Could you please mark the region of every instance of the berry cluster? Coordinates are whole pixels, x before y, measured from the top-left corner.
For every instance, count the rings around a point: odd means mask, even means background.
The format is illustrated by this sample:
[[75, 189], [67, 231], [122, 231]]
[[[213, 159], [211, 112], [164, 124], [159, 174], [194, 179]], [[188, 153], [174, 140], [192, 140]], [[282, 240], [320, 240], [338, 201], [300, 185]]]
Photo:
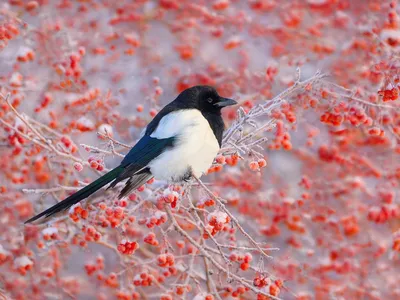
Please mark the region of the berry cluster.
[[397, 100], [399, 96], [399, 89], [395, 87], [395, 88], [383, 90], [378, 91], [378, 93], [382, 98], [382, 99], [384, 102], [393, 101]]
[[140, 224], [147, 224], [145, 225], [149, 228], [153, 228], [155, 226], [159, 226], [163, 224], [167, 221], [167, 214], [164, 212], [158, 210], [158, 211], [155, 212], [153, 216], [145, 218], [142, 219], [137, 222]]
[[42, 230], [43, 239], [46, 241], [55, 240], [59, 239], [58, 230], [57, 228], [53, 227], [48, 227]]
[[[39, 112], [43, 109], [47, 108], [49, 104], [53, 102], [53, 99], [51, 95], [49, 94], [45, 94], [43, 98], [40, 103], [40, 105], [35, 108], [35, 112]], [[65, 143], [61, 140], [61, 142]], [[77, 150], [73, 151], [76, 152], [76, 151]]]
[[270, 284], [271, 281], [270, 280], [267, 276], [262, 276], [261, 274], [257, 274], [253, 281], [253, 285], [259, 288], [262, 288]]
[[250, 162], [249, 166], [252, 171], [258, 171], [262, 168], [266, 167], [267, 164], [265, 159], [259, 159], [258, 161], [254, 161]]
[[158, 266], [163, 267], [170, 267], [174, 265], [175, 264], [175, 260], [173, 255], [169, 253], [165, 254], [160, 254], [157, 259], [157, 262]]
[[322, 123], [329, 124], [335, 126], [340, 126], [344, 120], [344, 118], [341, 114], [337, 114], [329, 112], [326, 112], [321, 115], [320, 120]]
[[169, 188], [164, 191], [162, 196], [158, 198], [158, 201], [157, 206], [160, 210], [163, 207], [164, 203], [170, 204], [172, 208], [175, 208], [177, 204], [177, 202], [179, 198], [179, 193], [176, 191], [179, 191], [179, 189], [175, 190], [172, 190]]
[[147, 286], [151, 286], [155, 280], [154, 276], [151, 274], [146, 273], [148, 272], [142, 272], [142, 273], [135, 276], [133, 280], [133, 284], [136, 286], [143, 286], [143, 287]]
[[88, 163], [89, 163], [91, 168], [94, 169], [98, 171], [103, 171], [104, 169], [104, 163], [101, 158], [100, 160], [99, 158], [97, 159], [93, 157], [91, 157], [88, 159]]
[[278, 120], [276, 124], [275, 138], [274, 139], [268, 146], [269, 149], [274, 150], [278, 150], [282, 148], [285, 150], [291, 150], [292, 148], [291, 139], [290, 135], [287, 130], [286, 126], [282, 120], [279, 120], [280, 116], [279, 112], [274, 112], [274, 114]]
[[186, 286], [182, 285], [177, 285], [175, 289], [175, 293], [180, 296], [185, 294], [185, 292], [190, 292], [191, 290], [191, 286], [189, 285]]
[[104, 259], [102, 256], [98, 256], [95, 263], [86, 263], [84, 267], [87, 275], [90, 276], [92, 275], [96, 272], [104, 269]]
[[239, 156], [236, 154], [232, 154], [230, 157], [226, 157], [225, 161], [229, 166], [233, 166], [237, 165], [237, 164], [239, 160]]
[[385, 204], [380, 207], [376, 206], [372, 207], [369, 208], [368, 215], [368, 219], [371, 221], [378, 223], [384, 223], [391, 219], [396, 219], [400, 217], [400, 207], [394, 204]]
[[215, 200], [213, 199], [209, 198], [198, 202], [196, 206], [199, 208], [210, 207], [215, 205]]
[[114, 228], [121, 224], [121, 222], [125, 219], [126, 215], [126, 214], [123, 207], [117, 207], [113, 208], [109, 207], [104, 203], [99, 203], [99, 208], [104, 211], [105, 211], [105, 215], [102, 215], [98, 217], [99, 220], [101, 224], [101, 226], [105, 228], [110, 226]]
[[159, 244], [158, 239], [157, 241], [155, 233], [151, 232], [147, 234], [144, 238], [144, 242], [153, 246], [158, 246]]
[[220, 231], [223, 230], [224, 226], [230, 222], [230, 218], [229, 217], [226, 213], [218, 211], [217, 211], [210, 213], [207, 218], [208, 220], [208, 225], [206, 226], [207, 230], [203, 235], [204, 238], [209, 238], [209, 233], [213, 236]]
[[243, 255], [236, 254], [234, 251], [233, 253], [231, 253], [229, 257], [230, 261], [235, 262], [239, 262], [240, 264], [240, 268], [244, 271], [245, 271], [250, 267], [250, 263], [252, 260], [253, 259], [251, 254], [249, 253], [247, 253]]
[[139, 247], [139, 244], [136, 242], [123, 241], [118, 245], [117, 250], [121, 253], [126, 255], [130, 255], [134, 253], [136, 249], [140, 248]]
[[79, 222], [80, 219], [87, 219], [87, 218], [89, 214], [88, 210], [84, 209], [79, 205], [77, 206], [76, 206], [71, 210], [70, 211], [69, 217], [75, 222]]

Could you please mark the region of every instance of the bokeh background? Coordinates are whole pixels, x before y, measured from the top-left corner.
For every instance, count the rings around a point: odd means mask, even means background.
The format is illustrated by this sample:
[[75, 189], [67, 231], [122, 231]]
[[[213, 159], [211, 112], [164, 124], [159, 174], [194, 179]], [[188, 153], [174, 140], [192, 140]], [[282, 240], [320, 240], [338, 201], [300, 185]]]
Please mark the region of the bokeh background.
[[[400, 117], [398, 97], [400, 33], [397, 1], [302, 0], [296, 1], [253, 0], [249, 1], [123, 0], [3, 0], [0, 4], [0, 151], [0, 227], [0, 295], [6, 299], [194, 299], [268, 299], [266, 295], [287, 299], [399, 299], [400, 222], [399, 192], [400, 170]], [[263, 247], [280, 249], [268, 252], [272, 259], [265, 259], [231, 221], [215, 237], [219, 243], [233, 246], [223, 250], [233, 266], [225, 266], [255, 288], [254, 278], [268, 278], [267, 284], [259, 288], [265, 295], [249, 290], [223, 272], [215, 272], [208, 281], [201, 253], [197, 257], [190, 242], [175, 231], [168, 232], [168, 222], [153, 227], [146, 226], [152, 216], [165, 214], [165, 208], [157, 207], [157, 199], [167, 187], [164, 183], [150, 184], [129, 199], [128, 204], [115, 201], [115, 193], [97, 196], [87, 218], [75, 215], [38, 226], [23, 226], [23, 221], [115, 166], [127, 150], [116, 141], [132, 146], [143, 128], [160, 109], [184, 89], [197, 84], [214, 85], [222, 96], [238, 99], [244, 115], [259, 105], [266, 105], [264, 114], [242, 128], [247, 135], [271, 120], [271, 124], [250, 140], [269, 139], [258, 148], [250, 143], [234, 146], [239, 138], [227, 141], [215, 168], [203, 180], [211, 190], [227, 200], [227, 206], [243, 227]], [[175, 254], [175, 270], [164, 271], [157, 263], [157, 256], [166, 252]], [[242, 117], [235, 107], [223, 112], [227, 127], [232, 129]], [[140, 249], [127, 258], [118, 246], [127, 240], [138, 242]], [[125, 215], [116, 221], [109, 219], [99, 206], [102, 202], [114, 213], [119, 208]], [[181, 221], [182, 228], [195, 239], [201, 239], [203, 232]], [[253, 254], [249, 270], [230, 256]], [[135, 284], [135, 277], [144, 273], [153, 275], [153, 285]], [[202, 217], [206, 223], [210, 215], [221, 210], [216, 206], [207, 207]], [[208, 195], [198, 190], [195, 196], [196, 205], [203, 205]], [[161, 244], [154, 246], [145, 241], [149, 233], [153, 233]], [[146, 202], [139, 210], [132, 209], [141, 202]], [[175, 214], [185, 216], [186, 212], [176, 209]], [[27, 123], [39, 130], [39, 137]], [[215, 246], [207, 238], [204, 245]], [[98, 240], [93, 232], [102, 234]]]

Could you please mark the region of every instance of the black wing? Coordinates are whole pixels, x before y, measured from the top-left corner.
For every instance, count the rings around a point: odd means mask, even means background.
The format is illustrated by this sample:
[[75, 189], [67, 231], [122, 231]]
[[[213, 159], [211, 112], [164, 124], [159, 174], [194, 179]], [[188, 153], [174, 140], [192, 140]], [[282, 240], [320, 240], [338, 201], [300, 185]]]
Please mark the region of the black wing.
[[162, 153], [167, 149], [175, 144], [175, 137], [173, 137], [162, 139], [153, 138], [145, 134], [123, 159], [120, 166], [124, 168], [124, 169], [109, 186], [108, 188], [113, 188], [118, 183], [126, 178], [130, 178], [127, 182], [119, 197], [121, 198], [126, 195], [131, 191], [141, 185], [152, 177], [150, 170], [146, 167], [151, 161]]

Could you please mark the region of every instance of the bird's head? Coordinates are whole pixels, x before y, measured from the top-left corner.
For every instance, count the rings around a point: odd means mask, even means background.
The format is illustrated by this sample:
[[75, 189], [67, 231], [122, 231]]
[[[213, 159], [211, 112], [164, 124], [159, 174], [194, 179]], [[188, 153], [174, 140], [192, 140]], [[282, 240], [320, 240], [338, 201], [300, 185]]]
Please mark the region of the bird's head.
[[236, 105], [237, 103], [236, 101], [228, 98], [221, 97], [217, 92], [215, 88], [208, 86], [202, 85], [204, 86], [194, 86], [183, 91], [179, 95], [176, 100], [178, 102], [185, 108], [194, 108], [198, 109], [203, 112], [220, 113], [221, 109], [227, 106]]

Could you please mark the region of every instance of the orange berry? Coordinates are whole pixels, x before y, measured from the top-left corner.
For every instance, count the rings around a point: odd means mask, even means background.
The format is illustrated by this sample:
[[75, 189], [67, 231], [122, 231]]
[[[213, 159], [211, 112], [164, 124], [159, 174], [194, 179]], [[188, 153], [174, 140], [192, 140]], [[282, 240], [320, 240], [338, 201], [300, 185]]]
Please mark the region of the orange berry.
[[37, 1], [30, 1], [25, 5], [25, 9], [28, 11], [31, 11], [37, 8], [38, 8], [39, 5]]
[[252, 171], [257, 171], [259, 170], [259, 166], [258, 162], [253, 161], [253, 162], [250, 163], [249, 166]]
[[261, 159], [257, 161], [259, 168], [262, 168], [266, 166], [267, 164], [265, 159]]

